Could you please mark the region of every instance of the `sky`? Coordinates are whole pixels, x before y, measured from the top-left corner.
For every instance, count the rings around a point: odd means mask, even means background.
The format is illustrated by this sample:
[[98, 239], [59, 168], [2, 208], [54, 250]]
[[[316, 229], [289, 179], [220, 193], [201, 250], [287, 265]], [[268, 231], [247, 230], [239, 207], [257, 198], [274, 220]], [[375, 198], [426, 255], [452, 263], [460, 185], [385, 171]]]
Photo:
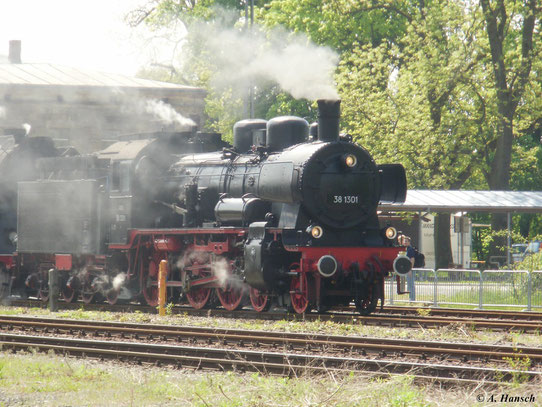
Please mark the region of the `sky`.
[[[158, 33], [152, 33], [143, 26], [133, 29], [123, 21], [127, 13], [154, 0], [0, 0], [0, 55], [8, 56], [10, 40], [22, 40], [21, 58], [23, 63], [34, 63], [43, 62], [83, 69], [123, 74], [133, 76], [143, 67], [155, 62], [163, 66], [179, 66], [183, 56], [179, 46], [187, 31], [182, 24], [164, 28]], [[295, 97], [313, 99], [338, 97], [333, 80], [333, 74], [339, 58], [333, 50], [311, 44], [306, 37], [300, 34], [293, 37], [286, 31], [279, 29], [269, 32], [252, 31], [250, 36], [246, 32], [226, 27], [194, 24], [191, 28], [203, 39], [216, 57], [216, 69], [212, 83], [218, 90], [228, 86], [245, 89], [248, 77], [274, 81]]]
[[155, 51], [144, 41], [150, 34], [141, 29], [135, 30], [129, 27], [123, 20], [125, 14], [147, 0], [0, 0], [0, 55], [8, 55], [9, 40], [22, 40], [22, 61], [28, 63], [45, 62], [73, 67], [132, 75], [152, 58]]

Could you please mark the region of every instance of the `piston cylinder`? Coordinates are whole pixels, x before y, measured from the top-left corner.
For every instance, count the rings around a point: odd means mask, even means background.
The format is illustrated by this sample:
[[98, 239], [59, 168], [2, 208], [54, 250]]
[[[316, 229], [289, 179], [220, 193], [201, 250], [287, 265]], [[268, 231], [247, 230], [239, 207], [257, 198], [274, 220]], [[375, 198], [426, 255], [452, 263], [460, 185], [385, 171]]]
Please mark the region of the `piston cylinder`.
[[240, 225], [245, 226], [256, 221], [262, 221], [265, 219], [265, 215], [270, 211], [270, 203], [252, 196], [253, 197], [233, 198], [223, 198], [215, 205], [215, 217], [218, 223], [222, 225]]

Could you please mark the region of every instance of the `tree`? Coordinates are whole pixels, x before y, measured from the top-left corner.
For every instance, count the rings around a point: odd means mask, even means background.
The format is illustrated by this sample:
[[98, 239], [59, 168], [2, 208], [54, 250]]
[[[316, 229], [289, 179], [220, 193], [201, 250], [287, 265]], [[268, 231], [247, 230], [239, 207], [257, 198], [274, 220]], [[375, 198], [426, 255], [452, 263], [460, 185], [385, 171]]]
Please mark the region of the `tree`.
[[[484, 56], [476, 42], [480, 10], [475, 8], [466, 17], [464, 12], [467, 2], [430, 2], [424, 7], [409, 7], [398, 11], [408, 21], [405, 35], [394, 46], [384, 42], [378, 47], [367, 46], [359, 47], [341, 62], [338, 77], [340, 93], [343, 97], [348, 129], [361, 144], [383, 161], [403, 162], [407, 169], [410, 188], [458, 189], [480, 165], [488, 143], [488, 132], [484, 123], [486, 115], [484, 97], [479, 93], [480, 63]], [[451, 261], [450, 237], [449, 232], [450, 218], [448, 214], [439, 214], [436, 221], [437, 235], [436, 247], [442, 249], [437, 255], [437, 267], [447, 266]]]
[[510, 186], [510, 174], [512, 150], [514, 135], [514, 125], [516, 112], [529, 84], [529, 78], [534, 60], [540, 58], [542, 50], [540, 40], [536, 41], [534, 34], [536, 25], [540, 25], [540, 16], [542, 9], [535, 0], [529, 0], [522, 2], [505, 2], [505, 0], [480, 0], [483, 10], [489, 43], [499, 117], [499, 127], [495, 153], [490, 166], [490, 170], [487, 176], [489, 187], [496, 190], [507, 190]]
[[[401, 162], [406, 166], [410, 188], [479, 188], [542, 187], [539, 176], [540, 148], [534, 141], [542, 126], [540, 31], [540, 9], [534, 0], [515, 1], [511, 0], [456, 0], [445, 2], [433, 0], [273, 0], [256, 2], [256, 18], [270, 31], [280, 25], [295, 33], [305, 33], [315, 43], [331, 47], [340, 53], [340, 63], [335, 76], [343, 102], [342, 125], [381, 162]], [[189, 36], [186, 40], [192, 56], [183, 73], [190, 83], [210, 88], [208, 111], [212, 117], [209, 124], [213, 129], [224, 130], [230, 127], [238, 116], [242, 96], [232, 87], [218, 90], [210, 85], [210, 75], [220, 64], [202, 41]], [[207, 26], [219, 20], [239, 31], [246, 22], [243, 1], [213, 0], [186, 1], [174, 0], [156, 0], [144, 20], [157, 26], [178, 20], [190, 25], [199, 17]], [[256, 111], [260, 117], [268, 118], [277, 114], [301, 114], [312, 120], [315, 116], [312, 100], [296, 100], [270, 82], [256, 88]], [[447, 265], [451, 258], [448, 229], [449, 216], [441, 215], [436, 223], [441, 225], [437, 246], [446, 248], [440, 257], [439, 265]], [[225, 17], [216, 12], [216, 5], [227, 6], [232, 12]], [[288, 34], [281, 38], [287, 43], [296, 35]], [[515, 177], [510, 175], [512, 168], [518, 173]]]
[[[491, 190], [509, 190], [510, 186], [512, 157], [514, 146], [514, 139], [518, 137], [518, 132], [513, 128], [518, 118], [517, 113], [522, 103], [526, 101], [525, 97], [531, 87], [535, 82], [530, 78], [534, 61], [538, 61], [542, 55], [542, 45], [540, 37], [540, 28], [537, 33], [535, 28], [540, 25], [540, 17], [542, 9], [536, 0], [513, 1], [499, 0], [479, 0], [482, 6], [485, 23], [485, 29], [489, 46], [493, 76], [494, 88], [496, 92], [497, 115], [498, 125], [496, 129], [496, 145], [494, 153], [488, 157], [489, 168], [485, 175]], [[492, 230], [501, 230], [507, 228], [507, 218], [503, 215], [493, 215], [492, 220]], [[490, 254], [497, 255], [501, 252], [501, 248], [505, 246], [504, 238], [496, 238], [490, 249]], [[540, 116], [535, 120], [540, 121]]]
[[[131, 11], [126, 17], [126, 21], [132, 26], [137, 26], [143, 23], [156, 27], [163, 27], [179, 21], [186, 25], [188, 25], [195, 20], [202, 20], [209, 21], [218, 18], [222, 18], [226, 16], [223, 10], [227, 9], [237, 11], [236, 17], [239, 11], [244, 10], [246, 6], [246, 2], [242, 0], [149, 0], [140, 6]], [[255, 4], [264, 3], [264, 1], [255, 0]]]
[[383, 43], [393, 44], [404, 35], [408, 16], [398, 1], [380, 2], [361, 0], [336, 0], [332, 1], [310, 0], [273, 0], [261, 10], [262, 21], [269, 27], [282, 26], [294, 32], [304, 32], [315, 44], [328, 45], [342, 53], [348, 53], [353, 49], [361, 45], [369, 45], [374, 48]]

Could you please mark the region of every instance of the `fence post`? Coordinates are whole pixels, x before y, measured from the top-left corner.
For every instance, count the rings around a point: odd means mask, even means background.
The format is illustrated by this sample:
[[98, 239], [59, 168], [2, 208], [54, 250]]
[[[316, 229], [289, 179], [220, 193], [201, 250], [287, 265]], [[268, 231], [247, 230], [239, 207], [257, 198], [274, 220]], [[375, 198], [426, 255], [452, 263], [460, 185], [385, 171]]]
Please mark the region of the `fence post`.
[[59, 291], [58, 276], [58, 270], [52, 267], [48, 272], [49, 299], [49, 310], [52, 312], [57, 312], [59, 307], [58, 304]]
[[532, 271], [529, 270], [528, 273], [528, 283], [527, 302], [527, 311], [531, 311], [532, 304], [531, 300], [532, 292]]
[[435, 269], [433, 270], [434, 274], [434, 307], [438, 307], [438, 302], [437, 298], [438, 292], [437, 294], [438, 281], [438, 277], [437, 270]]
[[415, 269], [411, 269], [411, 274], [406, 276], [407, 281], [407, 285], [409, 292], [409, 301], [411, 302], [415, 302], [416, 300], [415, 286], [416, 280], [415, 275], [416, 277], [416, 273]]
[[479, 308], [477, 309], [483, 309], [483, 272], [480, 272], [479, 270]]
[[393, 274], [390, 280], [390, 296], [389, 294], [390, 301], [390, 305], [393, 305], [393, 285], [395, 282], [395, 274]]

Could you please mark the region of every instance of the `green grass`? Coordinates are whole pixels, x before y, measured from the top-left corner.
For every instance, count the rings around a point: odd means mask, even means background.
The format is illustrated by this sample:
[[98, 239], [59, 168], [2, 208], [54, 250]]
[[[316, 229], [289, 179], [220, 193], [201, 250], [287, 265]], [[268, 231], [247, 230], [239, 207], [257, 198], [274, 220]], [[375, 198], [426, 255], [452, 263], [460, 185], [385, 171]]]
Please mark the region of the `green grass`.
[[[151, 406], [155, 405], [190, 406], [413, 406], [454, 406], [475, 404], [476, 393], [462, 389], [442, 389], [417, 385], [407, 376], [385, 379], [370, 379], [352, 375], [338, 377], [333, 375], [295, 378], [270, 377], [254, 374], [199, 372], [141, 367], [66, 358], [59, 356], [28, 353], [15, 355], [0, 352], [0, 407], [16, 405], [80, 406]], [[8, 308], [0, 307], [0, 314], [18, 314], [75, 319], [120, 321], [150, 324], [186, 325], [207, 327], [252, 329], [287, 332], [310, 332], [327, 334], [373, 336], [394, 338], [496, 343], [533, 346], [541, 346], [542, 335], [483, 331], [475, 331], [468, 326], [460, 324], [433, 329], [415, 329], [366, 326], [355, 320], [348, 324], [331, 321], [286, 321], [240, 320], [182, 315], [159, 317], [155, 314], [95, 312], [82, 309], [55, 313], [40, 309]], [[507, 393], [520, 395], [532, 389], [516, 382], [514, 388], [506, 389]], [[541, 405], [542, 394], [536, 400]]]
[[[484, 308], [498, 308], [502, 309], [527, 308], [528, 298], [526, 290], [523, 288], [514, 290], [512, 286], [506, 290], [501, 290], [501, 286], [492, 282], [491, 284], [485, 283], [482, 289], [482, 304]], [[470, 308], [477, 307], [479, 303], [479, 283], [461, 287], [454, 287], [455, 283], [447, 286], [444, 284], [438, 287], [437, 294], [438, 305], [442, 305], [451, 306], [455, 304], [470, 307]], [[416, 302], [423, 302], [432, 305], [434, 301], [434, 296], [433, 287], [421, 289], [418, 288], [416, 292]], [[534, 308], [542, 308], [542, 294], [539, 288], [534, 288], [531, 297], [531, 306]], [[398, 295], [394, 292], [393, 300], [400, 302], [409, 301], [409, 294], [404, 294]], [[447, 293], [452, 290], [454, 293]]]
[[[505, 291], [499, 292], [495, 288], [485, 287], [482, 291], [482, 304], [484, 308], [499, 306], [504, 309], [510, 309], [510, 307], [521, 308], [526, 308], [527, 304], [527, 294], [523, 292], [515, 292]], [[479, 292], [477, 288], [472, 290], [466, 290], [458, 291], [453, 294], [448, 295], [439, 292], [438, 296], [439, 304], [454, 303], [461, 303], [477, 305], [479, 304]], [[532, 304], [533, 307], [541, 307], [535, 300]]]
[[[251, 374], [180, 371], [80, 360], [49, 355], [27, 353], [13, 354], [0, 353], [0, 406], [20, 405], [35, 406], [39, 405], [56, 406], [185, 406], [212, 407], [323, 406], [353, 407], [358, 406], [452, 406], [475, 404], [475, 395], [488, 390], [483, 385], [475, 392], [461, 388], [444, 389], [429, 384], [417, 385], [410, 376], [387, 378], [370, 378], [347, 374], [342, 376], [328, 375], [289, 378]], [[536, 388], [531, 385], [519, 385], [512, 387], [504, 386], [498, 391], [521, 395], [532, 393]]]

